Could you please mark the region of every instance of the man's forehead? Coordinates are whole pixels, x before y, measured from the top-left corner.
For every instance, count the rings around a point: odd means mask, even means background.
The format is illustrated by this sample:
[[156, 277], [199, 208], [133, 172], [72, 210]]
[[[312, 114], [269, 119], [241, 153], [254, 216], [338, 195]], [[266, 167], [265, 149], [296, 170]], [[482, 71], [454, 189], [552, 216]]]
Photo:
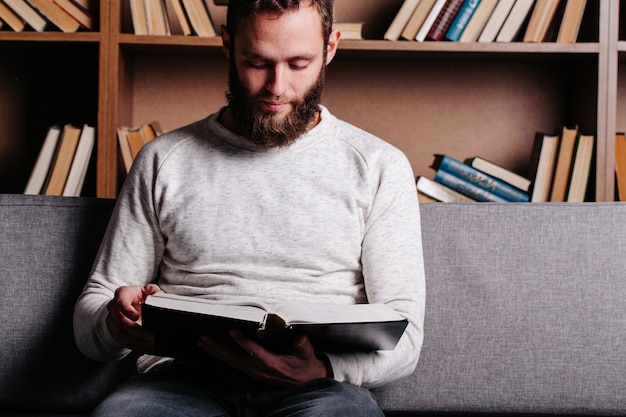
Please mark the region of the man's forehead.
[[312, 14], [312, 10], [300, 10], [281, 15], [271, 14], [265, 14], [255, 17], [247, 18], [242, 21], [238, 32], [235, 36], [235, 47], [239, 50], [239, 54], [248, 57], [273, 59], [279, 56], [284, 59], [312, 58], [323, 52], [324, 40], [321, 21], [318, 13]]

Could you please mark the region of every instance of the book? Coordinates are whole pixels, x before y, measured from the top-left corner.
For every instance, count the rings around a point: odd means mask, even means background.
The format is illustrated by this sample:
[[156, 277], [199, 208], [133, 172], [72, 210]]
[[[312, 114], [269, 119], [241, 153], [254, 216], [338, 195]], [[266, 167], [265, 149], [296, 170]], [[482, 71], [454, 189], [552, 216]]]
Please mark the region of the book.
[[485, 173], [503, 181], [527, 193], [529, 192], [531, 184], [530, 180], [501, 166], [483, 158], [478, 156], [476, 156], [467, 159], [463, 162]]
[[117, 127], [117, 135], [120, 152], [122, 157], [122, 161], [124, 165], [125, 171], [127, 173], [129, 172], [133, 162], [133, 158], [128, 139], [126, 132], [127, 128], [125, 127]]
[[493, 11], [478, 38], [478, 42], [488, 43], [496, 40], [497, 35], [508, 16], [515, 3], [515, 0], [499, 0], [497, 5]]
[[130, 8], [134, 34], [137, 35], [149, 35], [147, 20], [147, 11], [144, 0], [128, 0]]
[[81, 3], [70, 0], [51, 0], [61, 8], [73, 18], [84, 28], [89, 30], [93, 30], [94, 26], [94, 21], [93, 16], [85, 5]]
[[440, 183], [423, 176], [419, 176], [416, 182], [416, 187], [419, 192], [439, 202], [453, 202], [457, 203], [466, 202], [474, 202], [477, 201], [452, 189]]
[[420, 0], [404, 0], [404, 1], [399, 10], [386, 31], [384, 35], [383, 39], [388, 40], [398, 40], [403, 30], [419, 4]]
[[331, 352], [392, 350], [404, 332], [409, 321], [386, 304], [357, 304], [345, 305], [312, 303], [303, 301], [283, 302], [270, 307], [259, 303], [234, 304], [216, 302], [200, 298], [162, 293], [158, 293], [147, 297], [142, 307], [142, 326], [156, 334], [156, 353], [167, 356], [178, 357], [193, 354], [199, 336], [206, 335], [218, 338], [226, 338], [229, 329], [238, 329], [274, 352], [290, 348], [294, 335], [306, 333], [317, 351]]
[[594, 135], [579, 133], [575, 150], [570, 181], [567, 194], [566, 202], [584, 202], [590, 177], [593, 157], [593, 152], [595, 139]]
[[443, 171], [469, 182], [482, 189], [507, 201], [514, 202], [529, 202], [529, 197], [528, 193], [516, 188], [505, 182], [483, 172], [469, 165], [455, 159], [447, 155], [436, 154], [432, 167], [439, 171]]
[[439, 14], [445, 5], [447, 0], [436, 0], [432, 7], [425, 18], [422, 24], [415, 37], [415, 40], [420, 42], [425, 41], [431, 28], [435, 22]]
[[75, 33], [81, 25], [62, 9], [50, 0], [27, 0], [30, 5], [34, 7], [37, 11], [51, 22], [58, 28], [65, 33]]
[[95, 127], [84, 124], [82, 128], [79, 140], [72, 163], [62, 194], [62, 196], [71, 197], [79, 197], [84, 183], [84, 182], [95, 144]]
[[532, 180], [531, 195], [531, 202], [545, 202], [549, 200], [550, 193], [558, 151], [559, 142], [560, 138], [559, 135], [541, 132], [537, 132], [534, 139], [529, 166], [528, 177]]
[[126, 172], [129, 172], [133, 162], [139, 152], [144, 145], [158, 136], [160, 136], [163, 132], [159, 122], [155, 121], [134, 127], [129, 127], [123, 126], [117, 128], [117, 137], [121, 155], [124, 166]]
[[66, 124], [63, 128], [61, 135], [59, 147], [50, 176], [49, 181], [45, 189], [44, 195], [61, 196], [66, 183], [71, 166], [80, 137], [81, 129], [70, 124]]
[[173, 35], [181, 35], [188, 36], [192, 34], [191, 28], [183, 7], [181, 1], [182, 0], [165, 0], [166, 11], [170, 29], [170, 33]]
[[203, 0], [181, 0], [184, 7], [191, 26], [195, 35], [202, 37], [213, 37], [217, 36], [217, 32], [215, 29], [208, 10], [205, 6]]
[[54, 125], [49, 128], [38, 156], [24, 191], [24, 194], [39, 194], [42, 192], [45, 182], [48, 177], [57, 148], [58, 142], [61, 132], [60, 126]]
[[452, 41], [459, 41], [468, 24], [481, 2], [481, 0], [465, 0], [462, 5], [445, 35], [445, 39]]
[[333, 21], [333, 27], [341, 32], [341, 40], [363, 40], [363, 31], [364, 21]]
[[135, 127], [131, 128], [126, 128], [126, 138], [127, 138], [133, 161], [141, 149], [146, 142], [145, 141], [144, 136], [142, 132], [141, 127]]
[[38, 32], [42, 32], [46, 29], [47, 25], [47, 21], [31, 6], [24, 0], [4, 0], [4, 3], [14, 11], [18, 15], [33, 29]]
[[437, 0], [421, 0], [418, 4], [406, 25], [400, 34], [400, 38], [409, 41], [414, 41], [417, 35], [417, 34], [433, 6]]
[[419, 204], [424, 204], [438, 202], [440, 201], [423, 193], [418, 190], [417, 195]]
[[561, 134], [561, 138], [559, 148], [549, 201], [556, 202], [564, 202], [566, 199], [567, 189], [569, 181], [575, 145], [578, 134], [578, 126], [571, 127], [563, 126]]
[[442, 170], [437, 170], [434, 179], [435, 181], [448, 187], [478, 202], [509, 202], [506, 200], [462, 178]]
[[526, 29], [523, 38], [523, 42], [532, 42], [536, 43], [544, 41], [549, 28], [555, 17], [560, 1], [561, 0], [536, 0], [536, 3], [533, 9]]
[[565, 0], [567, 1], [557, 36], [556, 42], [561, 43], [574, 43], [577, 39], [587, 2], [587, 0]]
[[164, 0], [144, 0], [148, 33], [150, 35], [165, 36], [170, 35], [170, 30], [166, 12]]
[[496, 38], [496, 42], [514, 42], [523, 29], [523, 25], [529, 16], [533, 7], [534, 0], [516, 0], [509, 14], [503, 24]]
[[405, 27], [400, 34], [400, 38], [403, 39], [412, 41], [416, 40], [416, 37], [418, 32], [436, 1], [437, 0], [420, 0], [420, 1], [415, 10], [409, 19]]
[[464, 0], [447, 0], [436, 18], [427, 35], [427, 39], [438, 41], [444, 40], [447, 32], [463, 4]]
[[459, 42], [476, 42], [478, 38], [498, 3], [498, 0], [481, 0], [481, 1], [460, 37]]
[[17, 14], [10, 8], [1, 1], [0, 2], [0, 19], [6, 23], [13, 31], [18, 32], [22, 32], [25, 28], [26, 24], [25, 23], [18, 14]]
[[616, 196], [618, 201], [626, 201], [626, 134], [623, 132], [617, 132], [615, 136], [615, 166], [617, 195]]

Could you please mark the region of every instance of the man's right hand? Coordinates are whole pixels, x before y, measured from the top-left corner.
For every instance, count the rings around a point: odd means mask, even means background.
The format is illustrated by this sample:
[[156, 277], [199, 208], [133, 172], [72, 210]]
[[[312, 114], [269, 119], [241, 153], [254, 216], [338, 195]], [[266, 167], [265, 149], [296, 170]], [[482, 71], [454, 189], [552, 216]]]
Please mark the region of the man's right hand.
[[152, 333], [144, 329], [141, 325], [141, 303], [144, 302], [148, 295], [154, 294], [162, 291], [156, 284], [149, 284], [144, 287], [140, 286], [127, 286], [119, 287], [115, 292], [115, 296], [107, 305], [108, 314], [106, 320], [107, 327], [113, 338], [121, 345], [132, 350], [142, 352], [149, 352], [153, 350], [155, 346], [155, 339]]

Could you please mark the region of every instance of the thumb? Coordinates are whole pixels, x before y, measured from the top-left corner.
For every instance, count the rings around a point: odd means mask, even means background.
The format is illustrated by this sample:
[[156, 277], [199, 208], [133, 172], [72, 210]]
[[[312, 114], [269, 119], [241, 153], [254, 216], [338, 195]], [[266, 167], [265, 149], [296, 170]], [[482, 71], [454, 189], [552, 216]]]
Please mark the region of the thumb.
[[163, 292], [158, 285], [154, 284], [147, 284], [144, 288], [144, 296], [151, 295], [161, 292]]

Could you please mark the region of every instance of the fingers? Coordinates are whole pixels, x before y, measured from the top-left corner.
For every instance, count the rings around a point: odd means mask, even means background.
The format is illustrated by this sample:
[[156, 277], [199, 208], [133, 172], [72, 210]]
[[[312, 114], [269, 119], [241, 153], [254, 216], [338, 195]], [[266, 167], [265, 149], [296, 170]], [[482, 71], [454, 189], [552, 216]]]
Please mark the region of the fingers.
[[163, 292], [159, 286], [151, 283], [152, 284], [147, 284], [144, 288], [144, 296], [151, 295], [161, 292]]
[[291, 386], [298, 385], [313, 379], [325, 377], [328, 375], [325, 364], [316, 356], [312, 345], [306, 335], [299, 335], [295, 337], [292, 348], [287, 352], [277, 353], [266, 350], [263, 346], [236, 330], [231, 330], [230, 335], [235, 345], [222, 342], [209, 336], [203, 336], [199, 341], [198, 346], [214, 357], [245, 373], [254, 379], [282, 386]]
[[106, 319], [106, 325], [112, 337], [122, 346], [135, 350], [144, 352], [148, 352], [154, 349], [154, 335], [150, 332], [146, 331], [141, 325], [141, 304], [145, 299], [147, 293], [152, 293], [160, 291], [159, 287], [152, 284], [152, 286], [140, 287], [142, 286], [133, 286], [121, 287], [116, 290], [114, 298], [108, 303], [107, 307], [108, 313]]

